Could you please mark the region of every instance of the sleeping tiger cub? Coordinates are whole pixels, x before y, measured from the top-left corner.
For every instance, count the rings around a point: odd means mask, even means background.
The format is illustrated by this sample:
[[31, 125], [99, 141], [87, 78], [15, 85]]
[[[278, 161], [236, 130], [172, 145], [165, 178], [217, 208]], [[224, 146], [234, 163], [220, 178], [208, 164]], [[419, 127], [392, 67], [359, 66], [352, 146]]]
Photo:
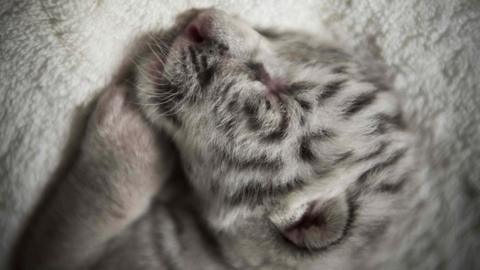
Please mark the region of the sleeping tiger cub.
[[15, 264], [18, 269], [348, 269], [354, 260], [360, 260], [370, 245], [385, 234], [393, 218], [404, 209], [403, 194], [414, 177], [415, 157], [412, 133], [403, 120], [398, 101], [384, 76], [342, 49], [308, 34], [251, 28], [242, 20], [215, 9], [193, 9], [179, 15], [175, 24], [168, 30], [153, 34], [145, 43], [132, 68], [134, 74], [129, 82], [111, 86], [101, 97], [89, 122], [80, 153], [65, 179], [61, 180], [34, 217], [17, 249]]

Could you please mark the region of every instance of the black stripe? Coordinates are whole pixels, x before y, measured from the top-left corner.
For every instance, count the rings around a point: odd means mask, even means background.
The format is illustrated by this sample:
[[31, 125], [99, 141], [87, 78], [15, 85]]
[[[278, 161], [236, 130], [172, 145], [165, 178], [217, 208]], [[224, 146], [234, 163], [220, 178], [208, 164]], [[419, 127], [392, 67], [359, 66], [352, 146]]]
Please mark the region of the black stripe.
[[252, 102], [251, 100], [246, 100], [243, 107], [244, 112], [249, 116], [256, 115], [258, 112], [258, 108], [257, 104]]
[[246, 64], [246, 65], [250, 71], [251, 79], [257, 81], [261, 81], [262, 79], [262, 70], [264, 69], [263, 64], [256, 62], [252, 61], [248, 61]]
[[392, 116], [389, 116], [385, 114], [380, 114], [379, 116], [379, 120], [383, 121], [391, 125], [401, 129], [405, 129], [407, 125], [406, 124], [404, 121], [402, 114], [399, 112]]
[[227, 105], [227, 110], [232, 113], [237, 111], [238, 109], [238, 97], [240, 93], [241, 92], [236, 92], [231, 98], [231, 99]]
[[190, 88], [192, 89], [189, 89], [187, 101], [188, 101], [189, 105], [191, 105], [191, 106], [197, 103], [201, 96], [199, 92], [198, 91], [194, 91], [197, 90], [194, 88]]
[[399, 192], [402, 191], [403, 187], [408, 180], [405, 176], [404, 178], [402, 178], [398, 181], [394, 183], [381, 183], [375, 190], [378, 192], [383, 193], [387, 193], [394, 194]]
[[286, 87], [286, 91], [291, 94], [295, 94], [302, 93], [308, 90], [314, 89], [317, 85], [317, 84], [307, 81], [298, 81], [290, 84]]
[[343, 63], [348, 62], [352, 62], [352, 56], [343, 50], [339, 48], [334, 47], [324, 46], [325, 47], [320, 47], [316, 49], [317, 54], [322, 56], [324, 58], [319, 60], [323, 63], [335, 64], [340, 62]]
[[370, 93], [366, 93], [362, 94], [357, 97], [352, 101], [350, 103], [343, 111], [345, 116], [347, 117], [351, 116], [356, 113], [357, 113], [363, 109], [371, 104], [372, 104], [376, 97], [376, 92], [372, 92]]
[[[276, 186], [269, 185], [265, 186], [264, 184], [258, 182], [250, 181], [246, 185], [242, 187], [233, 194], [227, 197], [227, 202], [233, 206], [246, 203], [250, 206], [255, 206], [263, 203], [265, 199], [273, 198], [291, 193], [292, 192], [301, 189], [305, 186], [305, 181], [299, 178], [295, 178], [290, 181], [286, 183]], [[275, 181], [269, 181], [271, 183]]]
[[188, 48], [190, 56], [191, 59], [190, 59], [195, 69], [195, 73], [196, 71], [197, 75], [200, 71], [200, 67], [198, 62], [197, 55], [195, 51], [192, 46], [189, 46]]
[[169, 119], [176, 127], [180, 127], [182, 126], [182, 122], [178, 117], [177, 115], [169, 113], [165, 117]]
[[207, 56], [205, 55], [201, 55], [201, 66], [203, 69], [207, 69], [208, 65]]
[[311, 162], [316, 160], [316, 156], [314, 154], [311, 149], [311, 144], [310, 137], [306, 136], [302, 136], [300, 140], [299, 153], [299, 155], [300, 159], [306, 162]]
[[308, 136], [312, 138], [312, 139], [321, 140], [334, 138], [336, 135], [332, 130], [328, 129], [324, 128], [326, 129], [321, 129], [315, 132], [309, 134]]
[[259, 169], [264, 170], [275, 171], [280, 170], [283, 166], [283, 161], [279, 158], [273, 160], [269, 160], [266, 155], [261, 155], [261, 156], [253, 158], [247, 159], [234, 159], [232, 162], [236, 168], [243, 170], [248, 169]]
[[296, 100], [304, 111], [311, 112], [312, 105], [311, 104], [311, 103], [305, 100], [301, 99], [297, 97], [295, 97], [295, 102]]
[[265, 105], [266, 110], [270, 110], [271, 108], [271, 103], [268, 99], [264, 99]]
[[227, 51], [229, 50], [229, 46], [228, 45], [223, 43], [217, 42], [216, 44], [218, 49], [218, 53], [222, 56], [224, 56]]
[[247, 118], [248, 127], [253, 131], [256, 131], [261, 128], [261, 123], [259, 119], [258, 118], [258, 104], [248, 100], [244, 103], [243, 110]]
[[184, 49], [183, 48], [180, 52], [180, 59], [182, 67], [184, 72], [186, 72], [187, 68], [187, 59], [186, 50]]
[[[178, 86], [170, 83], [166, 80], [161, 80], [160, 83], [162, 84], [161, 88], [158, 88], [157, 91], [163, 95], [156, 95], [152, 97], [152, 100], [163, 103], [165, 100], [166, 102], [165, 97], [168, 97], [173, 99], [170, 101], [179, 101], [184, 98], [184, 94]], [[174, 102], [169, 102], [172, 103]]]
[[223, 103], [226, 99], [228, 95], [228, 93], [234, 84], [236, 82], [232, 81], [230, 81], [220, 90], [218, 95], [219, 97], [218, 101], [217, 101], [214, 106], [214, 110], [217, 114], [219, 108]]
[[[307, 135], [302, 136], [299, 141], [300, 141], [298, 155], [300, 159], [307, 162], [311, 162], [317, 160], [316, 157], [312, 151], [311, 146], [311, 140], [324, 140], [328, 138], [333, 138], [334, 134], [331, 130], [327, 129], [323, 129], [316, 132], [311, 133]], [[352, 155], [352, 152], [347, 152], [339, 155], [336, 162], [340, 162], [345, 159]]]
[[197, 78], [201, 87], [204, 88], [208, 86], [211, 82], [214, 76], [215, 72], [215, 68], [213, 65], [209, 67], [198, 73]]
[[345, 66], [339, 66], [332, 69], [333, 74], [334, 73], [337, 74], [346, 74], [347, 72], [347, 67]]
[[378, 156], [384, 152], [389, 143], [383, 142], [371, 152], [357, 159], [356, 162], [363, 162], [369, 160]]
[[346, 82], [346, 80], [340, 80], [338, 81], [330, 82], [324, 86], [321, 93], [317, 97], [317, 101], [319, 105], [321, 105], [323, 101], [334, 96], [344, 85]]
[[280, 122], [278, 126], [274, 131], [267, 135], [261, 138], [262, 143], [263, 142], [270, 143], [277, 142], [284, 139], [286, 136], [287, 131], [289, 124], [289, 117], [286, 108], [282, 108], [280, 112], [281, 114], [281, 118]]
[[332, 161], [332, 165], [335, 165], [339, 163], [344, 161], [353, 155], [353, 151], [349, 151], [342, 153], [337, 155], [337, 156], [333, 162]]
[[220, 162], [226, 162], [229, 166], [239, 170], [252, 170], [256, 169], [270, 171], [274, 172], [280, 170], [284, 165], [283, 160], [279, 157], [273, 158], [264, 154], [259, 155], [254, 157], [246, 158], [242, 158], [236, 157], [232, 155], [228, 152], [221, 149], [216, 149], [217, 156]]
[[175, 86], [171, 84], [170, 83], [170, 87], [172, 87], [172, 91], [175, 91], [175, 95], [172, 98], [173, 102], [174, 101], [176, 105], [177, 104], [182, 101], [185, 97], [185, 95], [184, 91], [176, 86]]
[[377, 123], [375, 128], [371, 134], [382, 134], [386, 133], [390, 128], [406, 129], [406, 125], [402, 116], [400, 112], [398, 112], [393, 116], [381, 113], [376, 115], [373, 120]]
[[222, 124], [221, 125], [221, 129], [222, 127], [223, 131], [229, 134], [232, 132], [236, 124], [236, 120], [233, 118], [229, 118], [227, 121]]
[[366, 171], [362, 173], [356, 181], [357, 184], [363, 184], [372, 176], [381, 172], [387, 168], [393, 165], [394, 165], [403, 157], [407, 150], [405, 149], [402, 149], [398, 150], [386, 160], [377, 164], [370, 168]]
[[224, 101], [228, 94], [228, 93], [232, 87], [235, 83], [235, 81], [229, 81], [225, 86], [220, 92], [221, 97], [222, 101], [223, 99]]

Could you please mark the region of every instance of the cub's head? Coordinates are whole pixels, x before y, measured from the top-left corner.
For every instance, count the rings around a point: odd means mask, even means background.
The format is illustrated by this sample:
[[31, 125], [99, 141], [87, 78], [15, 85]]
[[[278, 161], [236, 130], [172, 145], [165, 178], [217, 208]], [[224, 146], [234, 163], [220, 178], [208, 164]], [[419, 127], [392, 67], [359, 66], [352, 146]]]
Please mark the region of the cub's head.
[[188, 178], [206, 203], [211, 224], [221, 231], [229, 231], [243, 236], [244, 241], [236, 241], [246, 246], [258, 239], [258, 247], [274, 253], [284, 249], [287, 253], [307, 251], [308, 253], [325, 252], [347, 245], [354, 246], [359, 243], [358, 239], [368, 238], [372, 231], [385, 227], [389, 220], [386, 209], [390, 207], [391, 198], [402, 190], [408, 178], [409, 137], [405, 129], [396, 98], [382, 78], [370, 72], [367, 66], [342, 50], [308, 34], [267, 30], [256, 30], [237, 18], [215, 9], [189, 10], [180, 16], [171, 29], [153, 36], [147, 53], [143, 55], [138, 69], [137, 96], [145, 114], [150, 121], [171, 135], [178, 147]]

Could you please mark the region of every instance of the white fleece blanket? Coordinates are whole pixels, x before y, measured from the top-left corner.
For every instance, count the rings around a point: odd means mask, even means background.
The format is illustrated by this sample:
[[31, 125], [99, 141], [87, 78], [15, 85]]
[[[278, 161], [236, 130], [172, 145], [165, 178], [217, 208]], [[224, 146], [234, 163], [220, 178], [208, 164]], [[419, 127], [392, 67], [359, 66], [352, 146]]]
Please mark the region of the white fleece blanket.
[[5, 260], [9, 249], [22, 223], [71, 146], [68, 141], [75, 135], [74, 123], [85, 113], [85, 105], [109, 80], [121, 61], [130, 41], [141, 32], [169, 25], [176, 13], [190, 7], [214, 6], [237, 14], [254, 24], [304, 29], [322, 35], [328, 27], [342, 39], [355, 45], [369, 41], [374, 54], [384, 58], [397, 74], [396, 87], [407, 95], [406, 102], [409, 113], [430, 130], [446, 160], [445, 170], [456, 170], [448, 160], [460, 159], [464, 161], [463, 169], [467, 175], [476, 177], [480, 140], [480, 72], [480, 2], [476, 0], [427, 1], [421, 0], [390, 1], [386, 0], [362, 0], [282, 1], [266, 0], [246, 1], [224, 0], [169, 0], [159, 1], [137, 0], [41, 0], [35, 1], [23, 0], [11, 1], [0, 1], [0, 270]]

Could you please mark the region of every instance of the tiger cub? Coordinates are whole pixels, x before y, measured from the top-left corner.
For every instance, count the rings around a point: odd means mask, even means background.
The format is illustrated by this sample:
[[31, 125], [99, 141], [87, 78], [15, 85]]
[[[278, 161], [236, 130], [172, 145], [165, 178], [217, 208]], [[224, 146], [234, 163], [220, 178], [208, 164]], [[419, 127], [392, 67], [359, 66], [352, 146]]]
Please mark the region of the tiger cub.
[[240, 19], [215, 9], [194, 9], [181, 14], [172, 28], [152, 35], [138, 56], [131, 85], [117, 85], [106, 91], [90, 121], [78, 160], [29, 226], [17, 253], [19, 269], [316, 269], [320, 266], [330, 269], [348, 269], [348, 262], [361, 256], [367, 245], [384, 234], [395, 214], [403, 209], [402, 194], [413, 177], [415, 160], [411, 133], [403, 120], [397, 98], [382, 74], [374, 72], [371, 67], [340, 48], [309, 34], [252, 28]]

